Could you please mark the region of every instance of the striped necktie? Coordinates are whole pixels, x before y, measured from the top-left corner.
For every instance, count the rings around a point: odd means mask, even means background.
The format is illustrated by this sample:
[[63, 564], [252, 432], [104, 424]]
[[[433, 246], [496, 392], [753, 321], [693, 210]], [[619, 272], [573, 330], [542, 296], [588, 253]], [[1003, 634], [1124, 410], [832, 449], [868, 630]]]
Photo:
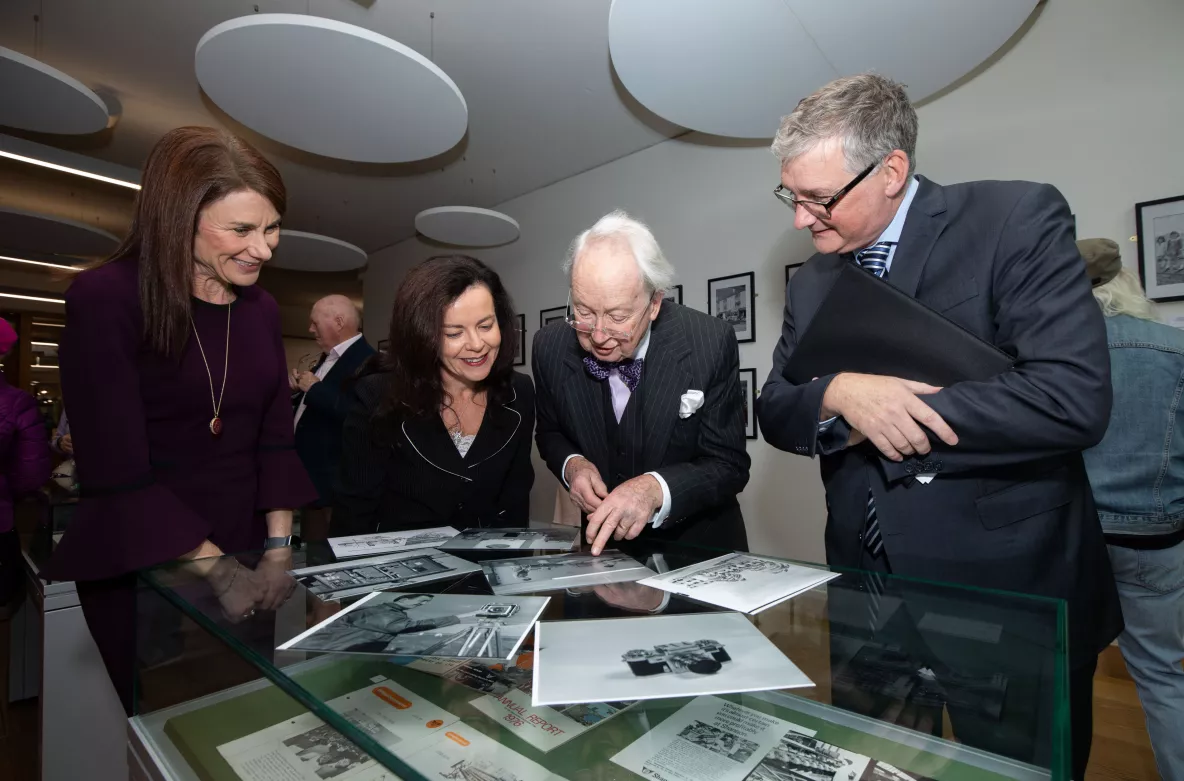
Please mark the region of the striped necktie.
[[[879, 242], [855, 253], [855, 260], [860, 267], [878, 277], [883, 278], [887, 270], [888, 259], [894, 242]], [[879, 555], [883, 549], [882, 535], [880, 530], [874, 496], [870, 488], [866, 508], [863, 543], [867, 551], [874, 557]]]

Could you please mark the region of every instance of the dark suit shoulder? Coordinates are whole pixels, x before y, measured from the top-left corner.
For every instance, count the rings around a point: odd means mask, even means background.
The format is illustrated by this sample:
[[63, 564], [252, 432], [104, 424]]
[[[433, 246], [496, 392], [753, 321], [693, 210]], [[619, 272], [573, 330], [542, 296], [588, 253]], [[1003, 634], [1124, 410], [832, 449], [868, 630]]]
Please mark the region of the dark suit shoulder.
[[574, 330], [563, 321], [559, 320], [551, 323], [536, 332], [533, 342], [533, 351], [546, 356], [569, 348], [572, 341], [576, 338]]
[[1025, 198], [1041, 196], [1064, 199], [1058, 189], [1054, 185], [1022, 180], [978, 180], [973, 181], [940, 186], [949, 208], [956, 212], [969, 208], [979, 209], [985, 207], [991, 207], [1008, 215]]
[[512, 386], [514, 390], [516, 398], [514, 404], [515, 407], [520, 407], [526, 403], [533, 407], [534, 393], [534, 381], [529, 375], [515, 370], [512, 374]]
[[666, 316], [671, 317], [685, 329], [696, 334], [706, 334], [708, 338], [723, 339], [730, 333], [734, 334], [734, 328], [725, 321], [684, 305], [664, 303], [662, 309]]
[[357, 380], [353, 386], [354, 393], [358, 399], [368, 410], [373, 411], [378, 407], [384, 397], [390, 392], [391, 380], [391, 373], [383, 371], [364, 375]]

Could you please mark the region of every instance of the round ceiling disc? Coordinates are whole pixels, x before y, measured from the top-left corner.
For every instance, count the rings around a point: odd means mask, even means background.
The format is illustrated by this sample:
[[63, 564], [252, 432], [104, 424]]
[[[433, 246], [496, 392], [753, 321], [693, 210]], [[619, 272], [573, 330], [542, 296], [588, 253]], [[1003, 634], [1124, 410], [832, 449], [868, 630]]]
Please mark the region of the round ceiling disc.
[[281, 229], [280, 240], [269, 263], [278, 268], [291, 270], [321, 272], [336, 272], [358, 269], [365, 265], [368, 256], [363, 250], [351, 244], [331, 237], [287, 229]]
[[196, 76], [204, 92], [227, 114], [258, 133], [297, 149], [332, 158], [369, 163], [394, 163], [426, 159], [448, 151], [466, 135], [468, 119], [467, 105], [458, 87], [439, 67], [409, 47], [364, 28], [327, 19], [290, 14], [256, 14], [223, 22], [209, 30], [199, 41], [195, 56]]
[[108, 125], [110, 118], [107, 106], [99, 96], [76, 79], [35, 59], [0, 46], [0, 82], [3, 86], [4, 99], [0, 101], [0, 125], [40, 133], [71, 135], [91, 134], [104, 130]]
[[609, 45], [612, 64], [626, 89], [642, 104], [662, 118], [693, 130], [721, 136], [758, 139], [774, 137], [781, 117], [791, 112], [799, 100], [836, 78], [873, 70], [907, 85], [910, 99], [917, 102], [958, 80], [990, 57], [1025, 23], [1038, 0], [982, 0], [954, 3], [943, 0], [747, 0], [742, 4], [703, 0], [613, 0], [609, 20]]
[[460, 206], [445, 206], [428, 209], [421, 212], [415, 217], [415, 226], [418, 232], [431, 239], [444, 243], [463, 246], [494, 246], [508, 243], [517, 239], [520, 234], [519, 224], [512, 218], [500, 212], [476, 207]]
[[61, 255], [87, 257], [108, 255], [119, 245], [119, 238], [108, 232], [82, 222], [46, 214], [35, 213], [9, 207], [0, 207], [0, 247], [15, 250], [22, 250], [47, 255]]

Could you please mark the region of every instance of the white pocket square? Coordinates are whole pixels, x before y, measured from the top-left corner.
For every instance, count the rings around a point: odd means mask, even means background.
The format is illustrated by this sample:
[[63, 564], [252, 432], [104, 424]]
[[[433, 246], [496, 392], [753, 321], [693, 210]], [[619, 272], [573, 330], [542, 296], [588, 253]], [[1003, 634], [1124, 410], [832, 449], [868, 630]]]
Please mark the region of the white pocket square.
[[679, 416], [682, 420], [694, 414], [702, 405], [704, 400], [704, 395], [702, 391], [696, 390], [689, 390], [680, 397]]

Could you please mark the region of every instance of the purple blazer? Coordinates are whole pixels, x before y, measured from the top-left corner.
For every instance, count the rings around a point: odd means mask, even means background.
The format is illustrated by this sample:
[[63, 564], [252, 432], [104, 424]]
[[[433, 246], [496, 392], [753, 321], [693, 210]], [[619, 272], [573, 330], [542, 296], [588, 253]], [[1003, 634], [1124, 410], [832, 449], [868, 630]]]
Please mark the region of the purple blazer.
[[[239, 298], [228, 308], [193, 299], [193, 319], [209, 369], [192, 335], [179, 357], [165, 358], [146, 347], [138, 291], [138, 262], [129, 258], [80, 273], [66, 295], [67, 328], [59, 348], [63, 396], [67, 398], [81, 495], [77, 511], [47, 568], [46, 577], [84, 581], [111, 578], [178, 558], [208, 539], [228, 553], [261, 549], [266, 535], [264, 512], [273, 509], [295, 509], [318, 496], [293, 448], [293, 430], [278, 307], [272, 296], [256, 286], [236, 290]], [[224, 360], [228, 364], [221, 413], [224, 428], [220, 438], [211, 435], [212, 399], [222, 389]]]
[[48, 431], [45, 421], [38, 411], [36, 402], [30, 394], [12, 386], [0, 374], [0, 534], [13, 529], [13, 506], [15, 499], [24, 494], [33, 492], [49, 479], [52, 468], [52, 458], [48, 443]]

